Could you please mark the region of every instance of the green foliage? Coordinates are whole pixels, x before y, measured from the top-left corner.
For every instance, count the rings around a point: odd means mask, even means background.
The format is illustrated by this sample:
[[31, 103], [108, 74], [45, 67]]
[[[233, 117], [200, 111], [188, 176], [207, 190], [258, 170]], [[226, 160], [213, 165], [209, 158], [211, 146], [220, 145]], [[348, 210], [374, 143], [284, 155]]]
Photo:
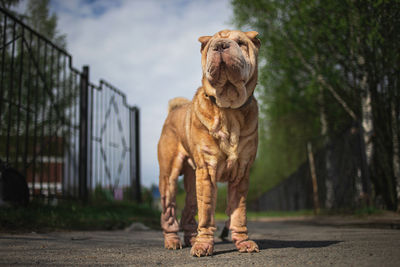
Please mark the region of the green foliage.
[[[225, 214], [226, 209], [227, 205], [227, 184], [225, 183], [218, 183], [217, 201], [216, 206], [216, 212], [223, 213]], [[226, 218], [226, 215], [225, 216]]]
[[[258, 156], [255, 164], [252, 169], [249, 197], [250, 201], [274, 186], [293, 172], [305, 159], [305, 145], [307, 141], [318, 136], [320, 132], [319, 119], [319, 108], [318, 101], [319, 87], [316, 81], [316, 77], [310, 79], [306, 69], [293, 48], [294, 45], [302, 42], [306, 39], [307, 25], [300, 25], [300, 15], [294, 12], [294, 4], [290, 1], [275, 2], [271, 1], [233, 1], [235, 21], [239, 27], [249, 27], [259, 32], [262, 45], [260, 56], [260, 76], [257, 91], [260, 104], [260, 142]], [[309, 50], [304, 50], [305, 55], [311, 54]]]
[[11, 6], [13, 6], [17, 5], [20, 1], [21, 0], [0, 0], [0, 7], [1, 7], [5, 9], [9, 10]]
[[140, 205], [129, 202], [99, 202], [88, 205], [83, 205], [76, 202], [63, 202], [55, 206], [48, 205], [38, 202], [33, 202], [27, 208], [19, 207], [0, 207], [0, 231], [34, 231], [69, 230], [107, 230], [122, 229], [134, 222], [141, 222], [150, 227], [155, 229], [159, 229], [159, 219], [160, 213], [147, 205]]
[[56, 45], [62, 48], [66, 48], [66, 36], [58, 33], [57, 24], [57, 15], [54, 13], [50, 14], [49, 8], [49, 4], [50, 0], [30, 0], [27, 7], [26, 20], [27, 24], [35, 30], [43, 35], [48, 39], [53, 41]]
[[95, 203], [110, 203], [114, 201], [114, 198], [111, 190], [108, 190], [104, 188], [100, 185], [97, 185], [95, 188], [91, 197], [91, 201]]
[[361, 217], [371, 215], [377, 214], [378, 215], [383, 214], [383, 211], [380, 209], [376, 209], [378, 208], [371, 206], [367, 206], [369, 207], [364, 207], [356, 210], [354, 214], [359, 217]]
[[142, 200], [142, 202], [147, 205], [151, 207], [154, 203], [153, 204], [154, 200], [152, 194], [151, 188], [144, 187], [143, 186], [141, 190], [142, 196], [141, 194]]
[[[399, 136], [398, 130], [391, 124], [390, 109], [396, 114], [397, 126], [400, 122], [399, 73], [400, 54], [398, 50], [400, 43], [400, 3], [396, 1], [354, 1], [342, 0], [338, 1], [264, 0], [233, 0], [234, 22], [241, 29], [258, 31], [261, 40], [259, 85], [256, 90], [260, 106], [260, 133], [259, 152], [251, 174], [249, 200], [254, 199], [290, 175], [306, 158], [305, 147], [307, 141], [333, 138], [349, 126], [354, 120], [362, 120], [361, 99], [367, 90], [371, 93], [375, 136], [374, 143], [374, 157], [376, 161], [371, 169], [372, 179], [379, 194], [383, 195], [389, 207], [393, 207], [395, 200], [395, 190], [393, 174], [393, 132]], [[325, 115], [326, 128], [322, 128], [321, 121]]]

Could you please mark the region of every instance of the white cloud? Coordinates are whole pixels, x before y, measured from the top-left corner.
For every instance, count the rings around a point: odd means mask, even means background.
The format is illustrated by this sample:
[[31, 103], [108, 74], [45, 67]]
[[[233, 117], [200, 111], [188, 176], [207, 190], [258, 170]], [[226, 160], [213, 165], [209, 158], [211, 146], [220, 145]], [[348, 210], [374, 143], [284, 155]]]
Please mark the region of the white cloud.
[[58, 12], [60, 32], [67, 34], [67, 49], [73, 56], [74, 66], [79, 68], [83, 65], [90, 65], [91, 80], [96, 83], [101, 78], [107, 80], [125, 93], [129, 104], [139, 106], [141, 110], [142, 184], [147, 186], [158, 183], [157, 143], [166, 114], [168, 100], [177, 96], [192, 97], [201, 80], [200, 54], [200, 45], [196, 39], [203, 35], [211, 35], [222, 29], [231, 28], [228, 23], [231, 16], [231, 10], [228, 0], [218, 1], [207, 0], [193, 1], [172, 0], [168, 1], [132, 1], [126, 0], [114, 1], [52, 0], [52, 11]]

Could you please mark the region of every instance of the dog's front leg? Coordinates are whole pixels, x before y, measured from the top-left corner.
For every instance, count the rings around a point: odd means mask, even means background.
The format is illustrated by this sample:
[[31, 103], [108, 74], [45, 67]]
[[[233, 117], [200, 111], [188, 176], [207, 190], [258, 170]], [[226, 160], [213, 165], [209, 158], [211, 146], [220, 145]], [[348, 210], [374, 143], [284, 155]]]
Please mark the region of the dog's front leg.
[[232, 233], [232, 240], [235, 244], [236, 248], [241, 252], [258, 252], [259, 250], [258, 246], [253, 240], [249, 240], [247, 227], [246, 206], [246, 201], [249, 183], [249, 174], [246, 170], [246, 175], [241, 179], [239, 183], [235, 183], [229, 182], [228, 189], [228, 208], [227, 210], [230, 214], [230, 229]]
[[191, 251], [191, 255], [200, 257], [201, 256], [213, 255], [214, 239], [214, 231], [216, 230], [215, 226], [214, 215], [216, 203], [216, 196], [217, 192], [216, 177], [215, 178], [216, 173], [215, 168], [207, 167], [203, 167], [198, 167], [196, 170], [196, 188], [198, 211], [198, 217], [199, 221], [197, 230], [198, 232], [195, 243], [192, 247]]

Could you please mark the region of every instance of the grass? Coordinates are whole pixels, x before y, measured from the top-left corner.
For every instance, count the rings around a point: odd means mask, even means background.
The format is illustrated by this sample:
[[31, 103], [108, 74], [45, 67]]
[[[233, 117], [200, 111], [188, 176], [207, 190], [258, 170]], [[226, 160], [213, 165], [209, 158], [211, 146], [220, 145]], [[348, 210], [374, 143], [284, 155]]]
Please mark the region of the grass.
[[251, 212], [251, 211], [247, 213], [249, 219], [253, 219], [263, 217], [288, 217], [307, 216], [312, 216], [314, 215], [313, 210], [300, 210], [296, 211], [276, 211], [256, 212]]
[[37, 202], [33, 202], [27, 207], [0, 207], [0, 231], [5, 232], [47, 231], [62, 230], [107, 230], [122, 229], [128, 226], [134, 222], [140, 222], [151, 228], [156, 229], [160, 228], [159, 224], [160, 212], [146, 205], [140, 205], [130, 202], [103, 202], [85, 205], [75, 202], [64, 202], [54, 206]]
[[364, 216], [373, 215], [379, 215], [383, 214], [384, 211], [375, 207], [371, 206], [368, 206], [358, 209], [355, 211], [355, 215], [360, 217]]
[[[31, 202], [28, 207], [0, 207], [0, 232], [41, 232], [63, 230], [109, 230], [124, 229], [134, 222], [140, 222], [153, 229], [160, 229], [160, 212], [152, 208], [148, 205], [139, 205], [132, 202], [102, 201], [98, 201], [88, 205], [84, 205], [77, 202], [64, 202], [54, 206], [38, 202]], [[266, 217], [280, 217], [313, 216], [313, 210], [301, 210], [299, 211], [279, 211], [257, 212], [248, 211], [247, 216], [249, 220]], [[381, 214], [383, 210], [367, 207], [349, 212], [339, 211], [321, 211], [320, 215], [324, 216], [335, 215], [351, 215], [361, 217], [374, 214]], [[224, 213], [217, 211], [215, 215], [216, 220], [224, 221], [228, 218]], [[177, 212], [178, 220], [181, 212]]]
[[[314, 214], [312, 210], [301, 210], [297, 211], [274, 211], [260, 212], [256, 212], [248, 211], [247, 214], [247, 219], [252, 220], [252, 219], [263, 218], [270, 217], [268, 218], [279, 217], [287, 217], [308, 216], [313, 216]], [[221, 212], [216, 212], [215, 215], [215, 220], [220, 221], [224, 221], [228, 219], [227, 215], [225, 213]], [[180, 218], [180, 214], [178, 214], [177, 216], [179, 220]], [[196, 220], [198, 220], [198, 216], [196, 214]]]
[[[248, 211], [247, 214], [247, 218], [250, 220], [259, 218], [272, 217], [287, 217], [306, 216], [310, 216], [314, 215], [312, 210], [301, 210], [297, 211], [276, 211], [256, 212]], [[227, 219], [227, 215], [223, 213], [217, 212], [215, 215], [216, 220], [225, 220]]]

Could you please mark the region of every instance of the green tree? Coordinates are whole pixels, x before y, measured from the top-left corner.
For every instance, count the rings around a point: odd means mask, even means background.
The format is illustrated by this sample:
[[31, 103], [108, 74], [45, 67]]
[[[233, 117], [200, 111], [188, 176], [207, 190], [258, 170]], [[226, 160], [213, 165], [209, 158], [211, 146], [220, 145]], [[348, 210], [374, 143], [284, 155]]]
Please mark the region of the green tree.
[[60, 34], [57, 28], [57, 21], [58, 19], [56, 13], [50, 14], [49, 6], [50, 0], [29, 0], [26, 13], [26, 23], [30, 26], [35, 30], [43, 35], [48, 39], [53, 41], [56, 45], [62, 48], [66, 48], [66, 35]]
[[15, 5], [19, 4], [20, 0], [0, 0], [0, 7], [1, 7], [5, 9], [10, 11], [10, 8], [13, 6], [17, 6]]
[[[260, 82], [258, 90], [261, 99], [260, 140], [259, 155], [252, 173], [258, 187], [251, 189], [259, 193], [266, 190], [286, 177], [305, 160], [305, 143], [310, 140], [322, 137], [326, 139], [333, 138], [352, 123], [357, 122], [363, 125], [366, 161], [376, 195], [382, 195], [388, 209], [395, 209], [397, 205], [396, 184], [399, 184], [398, 169], [399, 133], [398, 129], [399, 117], [399, 54], [397, 48], [400, 44], [399, 31], [400, 5], [399, 1], [352, 1], [348, 0], [332, 1], [316, 1], [285, 0], [279, 1], [257, 0], [252, 1], [234, 0], [232, 3], [235, 23], [240, 27], [250, 28], [259, 31], [262, 39]], [[364, 189], [368, 194], [368, 189], [363, 182]]]

